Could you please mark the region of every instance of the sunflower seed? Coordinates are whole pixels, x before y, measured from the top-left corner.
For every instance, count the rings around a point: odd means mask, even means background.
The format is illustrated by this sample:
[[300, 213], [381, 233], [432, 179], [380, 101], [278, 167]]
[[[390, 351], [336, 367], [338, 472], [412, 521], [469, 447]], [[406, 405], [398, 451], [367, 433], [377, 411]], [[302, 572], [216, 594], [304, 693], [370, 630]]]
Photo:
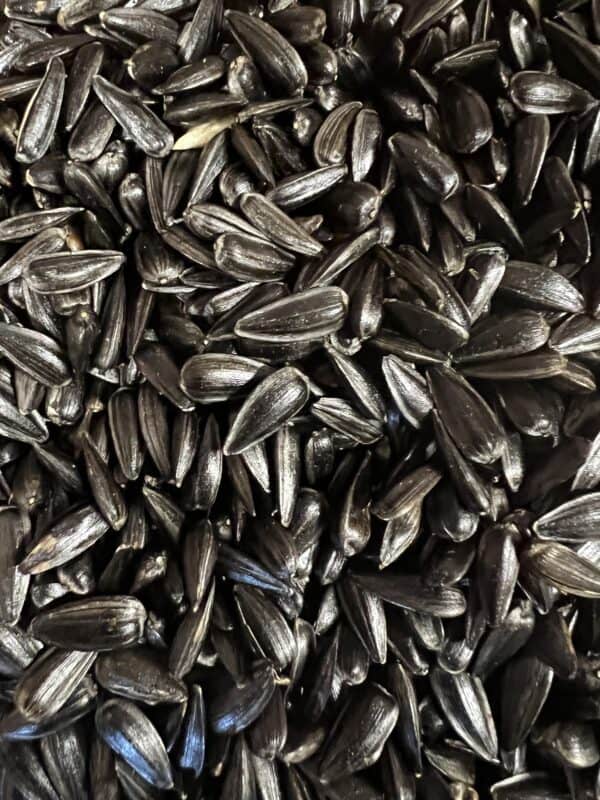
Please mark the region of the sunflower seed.
[[128, 700], [112, 699], [102, 704], [98, 709], [95, 716], [96, 729], [102, 738], [115, 753], [126, 761], [144, 780], [160, 789], [170, 789], [173, 784], [172, 772], [167, 753], [157, 731], [150, 721], [140, 709]]
[[49, 147], [57, 125], [62, 103], [66, 74], [63, 62], [58, 58], [53, 58], [49, 62], [44, 76], [30, 100], [23, 116], [16, 147], [15, 158], [19, 161], [26, 163], [31, 163], [44, 156]]
[[95, 544], [109, 529], [108, 524], [93, 506], [85, 505], [75, 511], [68, 513], [55, 523], [36, 542], [34, 546], [19, 565], [19, 570], [24, 574], [39, 574], [67, 563]]
[[17, 709], [29, 719], [37, 721], [49, 718], [63, 707], [77, 688], [96, 659], [96, 652], [50, 650], [38, 657], [27, 669], [20, 678], [15, 689], [15, 704]]
[[142, 604], [133, 597], [96, 597], [78, 601], [73, 601], [58, 608], [40, 612], [32, 621], [31, 631], [34, 636], [49, 644], [59, 647], [87, 650], [109, 650], [134, 644], [141, 638], [146, 617], [146, 612]]
[[61, 294], [80, 291], [89, 287], [115, 273], [124, 264], [124, 257], [120, 252], [112, 251], [81, 250], [73, 253], [34, 256], [24, 270], [24, 278], [34, 291], [43, 294]]

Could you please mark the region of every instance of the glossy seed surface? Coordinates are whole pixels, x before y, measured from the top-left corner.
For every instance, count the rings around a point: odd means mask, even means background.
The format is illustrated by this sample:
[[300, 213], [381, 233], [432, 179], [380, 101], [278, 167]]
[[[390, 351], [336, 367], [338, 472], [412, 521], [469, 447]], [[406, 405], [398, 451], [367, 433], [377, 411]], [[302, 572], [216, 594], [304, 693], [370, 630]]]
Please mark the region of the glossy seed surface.
[[0, 19], [0, 798], [22, 800], [598, 800], [600, 795], [600, 0], [326, 0], [5, 0]]

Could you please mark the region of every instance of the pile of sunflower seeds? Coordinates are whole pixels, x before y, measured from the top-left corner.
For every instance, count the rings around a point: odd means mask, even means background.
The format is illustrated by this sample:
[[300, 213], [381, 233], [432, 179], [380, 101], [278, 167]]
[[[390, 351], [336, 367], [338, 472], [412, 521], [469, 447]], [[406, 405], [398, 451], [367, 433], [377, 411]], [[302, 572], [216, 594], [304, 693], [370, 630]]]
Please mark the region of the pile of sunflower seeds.
[[405, 0], [313, 0], [6, 0], [0, 27], [0, 797], [4, 800], [563, 800], [600, 800], [600, 322], [600, 249], [596, 238], [600, 168], [600, 0]]

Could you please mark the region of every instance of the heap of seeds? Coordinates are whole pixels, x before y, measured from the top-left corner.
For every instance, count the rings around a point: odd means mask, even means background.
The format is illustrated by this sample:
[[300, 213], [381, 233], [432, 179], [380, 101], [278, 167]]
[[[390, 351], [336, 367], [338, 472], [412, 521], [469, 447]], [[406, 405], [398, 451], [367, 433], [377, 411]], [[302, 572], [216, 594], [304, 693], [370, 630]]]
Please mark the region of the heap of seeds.
[[402, 4], [374, 0], [168, 0], [6, 0], [0, 27], [0, 798], [9, 800], [600, 800], [600, 264], [600, 0], [407, 0]]

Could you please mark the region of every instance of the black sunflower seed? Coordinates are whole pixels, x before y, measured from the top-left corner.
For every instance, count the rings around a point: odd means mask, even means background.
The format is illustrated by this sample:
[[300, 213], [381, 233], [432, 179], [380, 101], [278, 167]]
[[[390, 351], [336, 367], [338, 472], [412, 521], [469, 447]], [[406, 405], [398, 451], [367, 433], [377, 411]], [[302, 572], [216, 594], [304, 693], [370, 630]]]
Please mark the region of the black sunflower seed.
[[233, 421], [223, 447], [224, 454], [228, 455], [240, 453], [274, 433], [300, 411], [307, 402], [309, 393], [307, 380], [301, 373], [292, 368], [282, 368], [263, 380], [253, 391], [246, 400]]
[[140, 101], [107, 80], [101, 76], [96, 76], [93, 80], [93, 88], [100, 101], [114, 118], [134, 140], [148, 156], [157, 157], [166, 155], [173, 147], [173, 135], [158, 117]]
[[237, 733], [243, 730], [255, 721], [266, 707], [273, 694], [275, 687], [273, 670], [269, 664], [258, 667], [254, 674], [248, 677], [240, 688], [233, 686], [213, 698], [212, 702], [209, 707], [209, 719], [212, 729], [221, 735]]
[[511, 80], [510, 89], [511, 97], [516, 106], [523, 111], [540, 114], [558, 114], [586, 110], [593, 101], [589, 93], [580, 87], [560, 77], [541, 72], [531, 71], [523, 71], [515, 74]]
[[146, 611], [141, 603], [133, 597], [97, 597], [79, 601], [73, 601], [58, 608], [40, 612], [32, 622], [31, 631], [36, 638], [59, 647], [88, 650], [109, 650], [134, 644], [141, 638], [146, 617]]
[[27, 163], [33, 162], [44, 156], [49, 147], [57, 125], [62, 103], [66, 76], [64, 64], [59, 58], [52, 58], [49, 62], [44, 77], [33, 94], [24, 113], [19, 132], [15, 154], [15, 158], [19, 161]]
[[15, 688], [15, 704], [17, 709], [29, 719], [37, 721], [47, 719], [62, 708], [84, 678], [87, 672], [96, 660], [96, 652], [51, 650], [40, 656], [24, 671]]
[[95, 723], [98, 733], [111, 749], [127, 763], [145, 781], [159, 789], [169, 789], [173, 784], [172, 772], [167, 753], [159, 734], [145, 714], [132, 702], [120, 699], [110, 699], [100, 706], [95, 714]]
[[166, 703], [183, 703], [187, 697], [186, 689], [182, 682], [174, 678], [161, 663], [156, 663], [152, 652], [139, 648], [131, 648], [125, 650], [102, 654], [95, 664], [95, 676], [104, 689], [123, 697], [150, 705]]
[[24, 574], [39, 574], [67, 563], [96, 543], [108, 530], [108, 524], [92, 505], [85, 505], [80, 508], [67, 514], [50, 527], [36, 542], [27, 555], [19, 565], [19, 570]]
[[445, 154], [432, 142], [426, 139], [421, 139], [409, 134], [397, 133], [389, 139], [389, 146], [401, 174], [414, 185], [415, 189], [423, 196], [425, 200], [437, 202], [448, 199], [457, 191], [459, 184], [459, 175], [451, 159]]
[[64, 294], [85, 289], [108, 277], [117, 271], [124, 262], [124, 258], [122, 254], [116, 251], [106, 251], [96, 250], [90, 251], [82, 250], [74, 253], [34, 256], [25, 269], [24, 278], [34, 291], [43, 294]]

